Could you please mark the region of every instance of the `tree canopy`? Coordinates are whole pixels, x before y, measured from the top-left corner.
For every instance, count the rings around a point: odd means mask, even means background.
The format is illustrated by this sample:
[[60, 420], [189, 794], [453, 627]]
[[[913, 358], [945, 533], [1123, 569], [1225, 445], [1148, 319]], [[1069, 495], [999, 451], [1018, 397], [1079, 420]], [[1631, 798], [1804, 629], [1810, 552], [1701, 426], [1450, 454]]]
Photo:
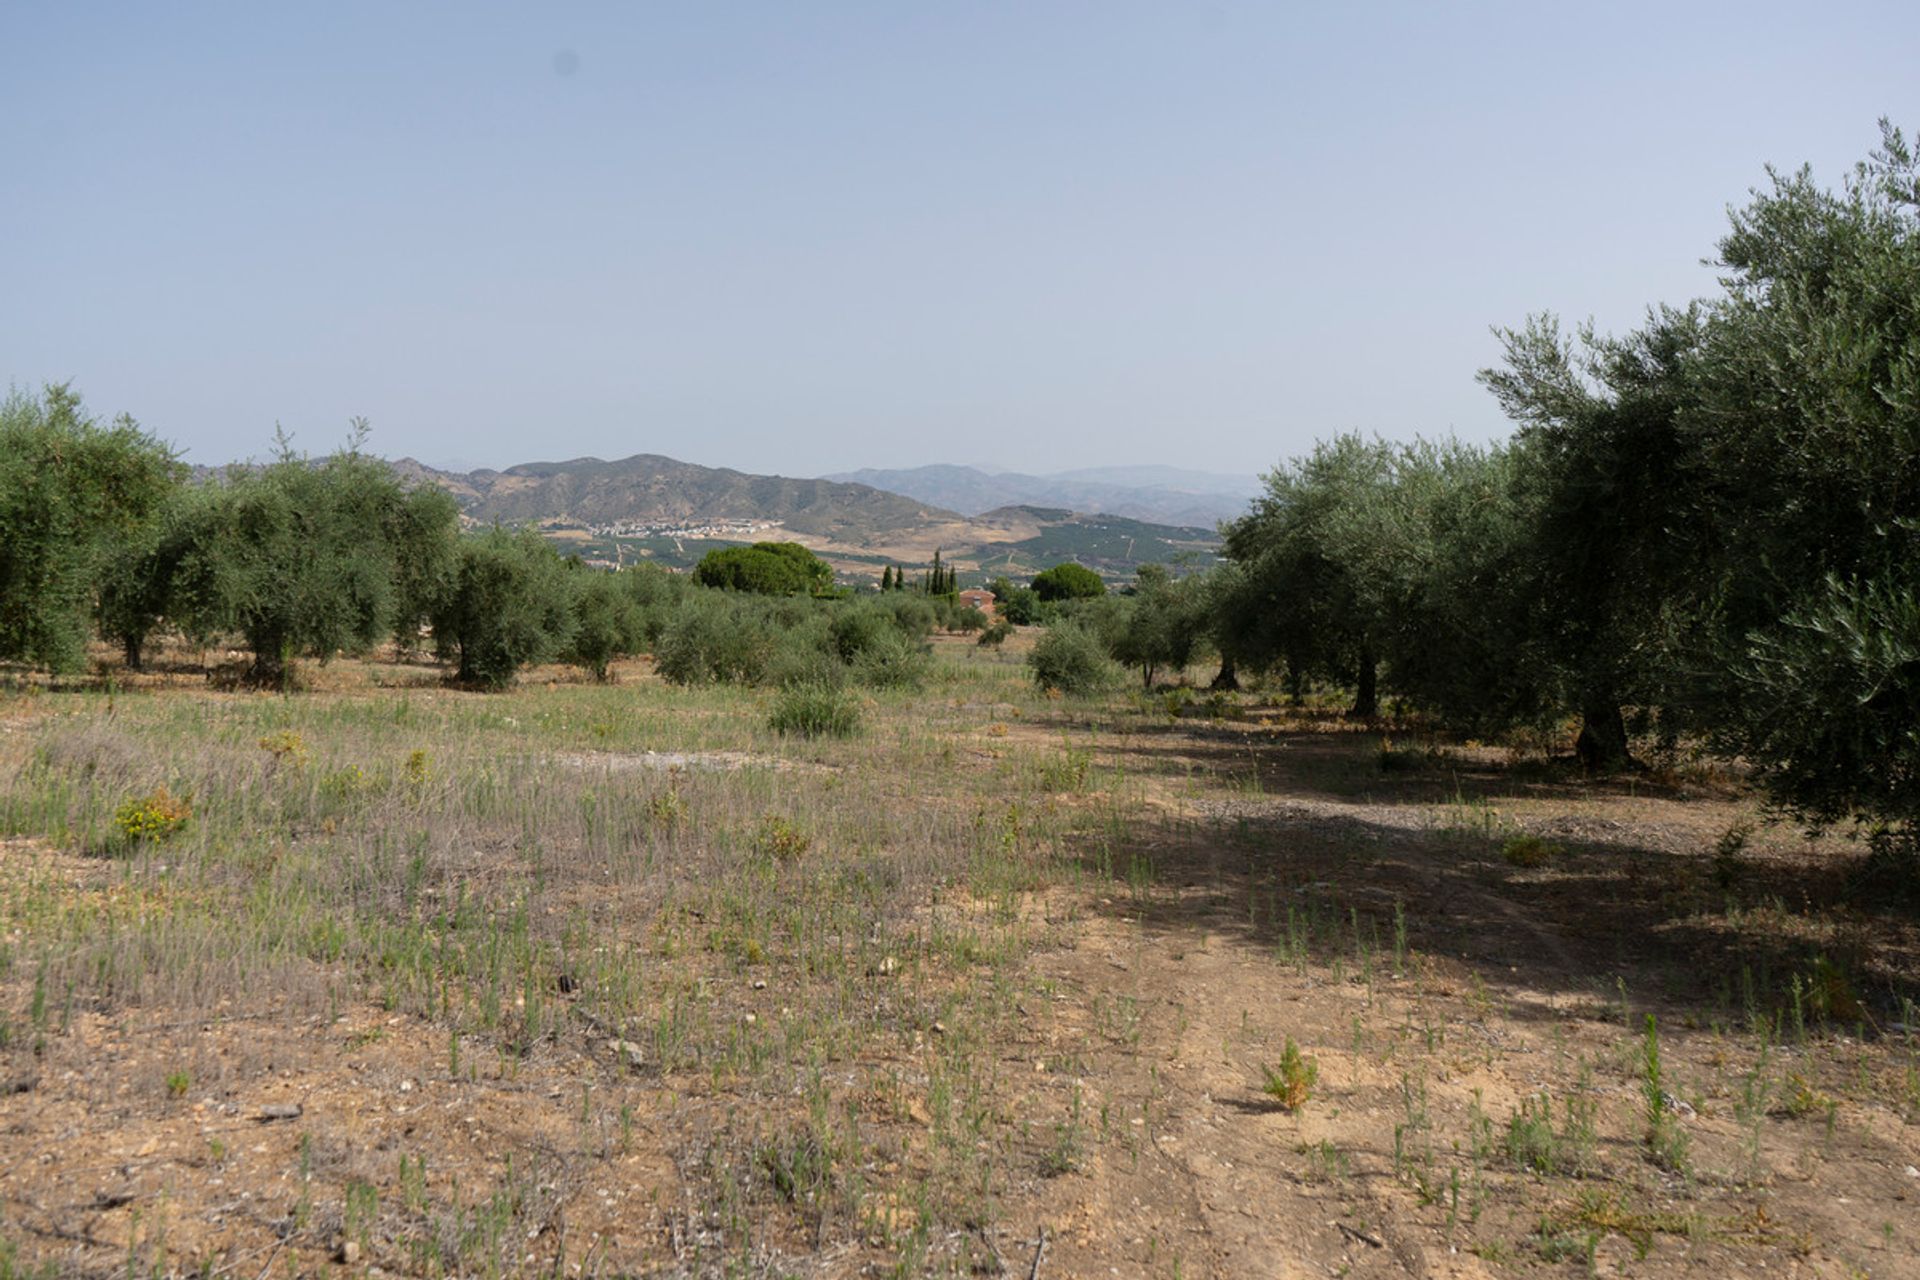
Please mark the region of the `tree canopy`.
[[105, 426], [87, 414], [80, 397], [66, 385], [52, 385], [37, 397], [14, 391], [0, 405], [0, 657], [67, 672], [83, 666], [102, 580], [120, 547], [146, 545], [161, 510], [182, 481], [185, 470], [168, 448], [124, 416]]
[[1097, 597], [1105, 594], [1106, 586], [1099, 574], [1077, 563], [1065, 562], [1054, 566], [1038, 574], [1032, 582], [1032, 589], [1041, 601], [1057, 601]]
[[334, 652], [364, 650], [429, 609], [452, 558], [458, 511], [448, 494], [433, 488], [406, 489], [386, 464], [359, 451], [366, 425], [358, 421], [348, 445], [318, 464], [295, 452], [283, 437], [273, 460], [264, 466], [233, 468], [190, 508], [175, 586], [181, 620], [196, 627], [237, 630], [253, 654], [252, 679], [278, 684], [294, 656], [330, 657]]
[[763, 541], [748, 546], [724, 548], [707, 553], [695, 568], [695, 577], [703, 586], [768, 595], [822, 594], [832, 587], [832, 568], [798, 543]]

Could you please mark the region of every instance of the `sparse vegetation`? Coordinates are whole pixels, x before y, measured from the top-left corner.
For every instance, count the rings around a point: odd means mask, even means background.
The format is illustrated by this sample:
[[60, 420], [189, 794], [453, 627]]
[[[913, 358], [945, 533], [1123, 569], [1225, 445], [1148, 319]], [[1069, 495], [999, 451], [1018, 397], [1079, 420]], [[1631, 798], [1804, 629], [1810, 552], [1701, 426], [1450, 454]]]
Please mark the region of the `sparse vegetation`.
[[64, 387], [6, 402], [0, 429], [0, 1133], [0, 1274], [788, 1274], [1180, 1273], [1232, 1206], [1242, 1256], [1337, 1274], [1360, 1259], [1440, 1271], [1460, 1259], [1723, 1272], [1916, 1268], [1902, 1213], [1920, 1144], [1920, 925], [1909, 911], [1917, 813], [1914, 402], [1915, 160], [1893, 130], [1839, 194], [1783, 177], [1739, 212], [1721, 250], [1724, 294], [1613, 340], [1529, 322], [1485, 378], [1521, 430], [1498, 448], [1338, 438], [1276, 469], [1213, 574], [1142, 568], [1123, 592], [1078, 563], [993, 587], [1005, 620], [980, 631], [941, 552], [856, 594], [796, 542], [716, 550], [693, 579], [567, 560], [531, 528], [459, 529], [451, 502], [349, 446], [319, 462], [292, 453], [188, 483], [167, 451], [128, 423], [101, 429]]
[[[603, 1251], [627, 1270], [672, 1258], [673, 1231], [714, 1230], [712, 1249], [734, 1258], [770, 1239], [795, 1258], [832, 1248], [912, 1269], [988, 1257], [973, 1223], [987, 1223], [1003, 1259], [1028, 1210], [985, 1187], [1054, 1185], [1072, 1199], [1149, 1169], [1147, 1191], [1174, 1198], [1151, 1144], [1175, 1150], [1195, 1118], [1233, 1097], [1341, 1126], [1288, 1141], [1239, 1118], [1219, 1129], [1236, 1170], [1270, 1171], [1262, 1204], [1336, 1188], [1366, 1204], [1349, 1226], [1420, 1220], [1484, 1256], [1605, 1249], [1623, 1239], [1663, 1248], [1634, 1179], [1684, 1176], [1701, 1241], [1750, 1261], [1782, 1246], [1736, 1225], [1738, 1188], [1767, 1185], [1782, 1220], [1806, 1221], [1787, 1174], [1851, 1141], [1846, 1108], [1905, 1110], [1899, 1042], [1855, 1047], [1891, 1084], [1879, 1103], [1829, 1058], [1850, 991], [1866, 1012], [1859, 947], [1809, 946], [1729, 1005], [1790, 1036], [1795, 1058], [1723, 1068], [1734, 1138], [1690, 1134], [1674, 1071], [1708, 1082], [1756, 1031], [1690, 1032], [1677, 1012], [1651, 1038], [1623, 995], [1584, 1015], [1508, 1011], [1531, 987], [1584, 981], [1543, 949], [1509, 971], [1434, 951], [1431, 876], [1475, 875], [1454, 831], [1495, 849], [1558, 802], [1501, 797], [1465, 747], [1447, 755], [1448, 786], [1397, 836], [1392, 866], [1355, 860], [1353, 834], [1297, 807], [1300, 797], [1383, 785], [1373, 733], [1336, 734], [1330, 755], [1305, 756], [1318, 712], [1275, 709], [1272, 687], [1209, 695], [1229, 724], [1265, 720], [1258, 790], [1237, 753], [1211, 754], [1220, 722], [1133, 694], [1056, 703], [965, 635], [934, 639], [920, 685], [856, 688], [852, 657], [911, 638], [921, 616], [838, 612], [858, 602], [733, 599], [772, 625], [770, 667], [797, 653], [841, 673], [836, 684], [673, 683], [617, 658], [611, 684], [553, 666], [496, 694], [419, 684], [367, 695], [419, 668], [417, 658], [336, 662], [329, 678], [363, 682], [269, 699], [211, 697], [172, 677], [55, 715], [34, 692], [10, 694], [24, 768], [0, 782], [5, 836], [0, 1081], [42, 1064], [33, 1100], [90, 1053], [120, 1072], [120, 1049], [89, 1049], [96, 1017], [152, 1016], [162, 1027], [128, 1072], [134, 1134], [234, 1092], [244, 1109], [281, 1104], [268, 1060], [311, 1073], [298, 1096], [313, 1127], [262, 1123], [258, 1143], [197, 1148], [232, 1187], [285, 1175], [286, 1253], [336, 1264], [345, 1251], [388, 1272], [513, 1271], [506, 1234], [659, 1211], [662, 1231]], [[1577, 939], [1555, 895], [1524, 894], [1466, 922], [1466, 949], [1507, 951], [1523, 919]], [[383, 1062], [385, 1107], [354, 1113], [354, 1141], [398, 1143], [390, 1160], [358, 1161], [329, 1137], [333, 1092]], [[1677, 888], [1635, 890], [1621, 853], [1581, 843], [1550, 864], [1652, 914]], [[115, 814], [163, 783], [195, 812], [164, 842], [121, 836]], [[1710, 885], [1713, 840], [1747, 801], [1662, 801], [1665, 824], [1703, 804], [1700, 841], [1676, 843]], [[818, 695], [829, 709], [862, 705], [863, 732], [846, 739], [772, 721]], [[621, 1205], [616, 1174], [691, 1195], [698, 1217]], [[1349, 1053], [1400, 1078], [1381, 1098], [1323, 1072]], [[1467, 1069], [1518, 1099], [1498, 1123], [1447, 1078]], [[459, 1121], [502, 1099], [533, 1138], [479, 1134]], [[167, 1246], [197, 1260], [208, 1237], [182, 1214]], [[1749, 941], [1799, 926], [1773, 915], [1727, 926]], [[1715, 1016], [1709, 966], [1702, 966], [1692, 1017], [1702, 1027]], [[52, 1168], [99, 1148], [105, 1128], [62, 1146]], [[1588, 1185], [1622, 1188], [1612, 1208], [1578, 1208]], [[1226, 932], [1200, 892], [1236, 904]], [[1637, 1095], [1588, 1077], [1631, 1070]]]

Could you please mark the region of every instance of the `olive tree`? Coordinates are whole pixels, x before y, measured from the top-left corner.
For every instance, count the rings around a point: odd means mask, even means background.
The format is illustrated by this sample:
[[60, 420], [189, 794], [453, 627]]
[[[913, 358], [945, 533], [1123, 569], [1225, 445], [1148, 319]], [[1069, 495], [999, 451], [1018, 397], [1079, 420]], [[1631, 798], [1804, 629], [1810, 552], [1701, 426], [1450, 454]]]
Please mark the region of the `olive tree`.
[[285, 682], [292, 658], [364, 650], [390, 634], [397, 621], [418, 616], [443, 588], [458, 516], [451, 498], [434, 488], [405, 489], [387, 463], [360, 452], [367, 426], [357, 420], [348, 446], [317, 463], [295, 452], [283, 435], [269, 464], [230, 468], [190, 510], [175, 581], [187, 623], [201, 628], [239, 631], [254, 658], [248, 676], [257, 683]]
[[1246, 515], [1225, 529], [1225, 553], [1244, 575], [1229, 598], [1222, 601], [1226, 645], [1251, 667], [1265, 669], [1285, 664], [1296, 686], [1307, 675], [1350, 681], [1356, 691], [1351, 715], [1368, 719], [1379, 712], [1378, 674], [1389, 587], [1400, 542], [1388, 498], [1396, 458], [1391, 445], [1349, 433], [1317, 446], [1311, 454], [1278, 467], [1266, 477], [1266, 489]]
[[448, 587], [432, 610], [433, 641], [442, 658], [454, 662], [458, 681], [487, 688], [503, 688], [511, 684], [520, 667], [552, 660], [566, 651], [578, 624], [574, 612], [576, 590], [566, 563], [546, 540], [530, 528], [509, 529], [497, 527], [461, 539]]
[[12, 391], [0, 405], [0, 657], [67, 672], [83, 665], [103, 578], [121, 546], [145, 546], [152, 537], [154, 520], [184, 479], [184, 469], [169, 449], [126, 416], [104, 426], [87, 414], [80, 397], [65, 385], [51, 385], [39, 397]]
[[1700, 669], [1710, 673], [1700, 699], [1721, 747], [1751, 760], [1776, 804], [1816, 823], [1852, 814], [1870, 823], [1882, 848], [1899, 848], [1909, 888], [1920, 882], [1920, 520], [1920, 166], [1906, 137], [1882, 121], [1882, 145], [1834, 191], [1817, 186], [1808, 170], [1780, 175], [1735, 215], [1719, 250], [1726, 296], [1712, 308], [1696, 362], [1695, 397], [1701, 467], [1713, 478], [1705, 520], [1717, 533], [1693, 580], [1712, 584]]

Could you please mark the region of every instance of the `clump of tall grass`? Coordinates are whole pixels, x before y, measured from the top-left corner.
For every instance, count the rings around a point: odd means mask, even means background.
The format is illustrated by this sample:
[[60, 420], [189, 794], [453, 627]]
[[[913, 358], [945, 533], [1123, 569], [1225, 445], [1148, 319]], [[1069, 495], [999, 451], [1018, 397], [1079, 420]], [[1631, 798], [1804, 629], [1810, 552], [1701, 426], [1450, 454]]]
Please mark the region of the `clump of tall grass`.
[[779, 694], [769, 718], [769, 726], [776, 732], [810, 738], [821, 737], [848, 738], [859, 732], [861, 725], [861, 714], [858, 702], [844, 689], [818, 684], [804, 684], [787, 688]]

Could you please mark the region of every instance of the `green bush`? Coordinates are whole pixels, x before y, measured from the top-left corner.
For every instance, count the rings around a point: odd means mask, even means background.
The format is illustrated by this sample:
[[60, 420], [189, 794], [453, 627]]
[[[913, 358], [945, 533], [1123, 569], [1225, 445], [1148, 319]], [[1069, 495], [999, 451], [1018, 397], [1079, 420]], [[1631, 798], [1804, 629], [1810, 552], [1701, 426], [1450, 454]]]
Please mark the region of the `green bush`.
[[146, 795], [127, 800], [115, 811], [115, 827], [129, 843], [158, 842], [168, 840], [184, 828], [192, 816], [191, 803], [185, 798], [173, 796], [164, 785]]
[[928, 663], [926, 652], [919, 641], [923, 621], [931, 625], [932, 611], [922, 599], [917, 610], [863, 603], [838, 606], [828, 628], [827, 644], [832, 655], [845, 663], [852, 678], [858, 683], [875, 688], [917, 687], [924, 679]]
[[1001, 601], [1001, 614], [1006, 621], [1015, 625], [1032, 625], [1042, 620], [1042, 600], [1031, 587], [1012, 588]]
[[573, 572], [575, 591], [571, 607], [575, 626], [573, 639], [564, 657], [570, 663], [586, 668], [597, 681], [610, 679], [609, 665], [615, 658], [634, 654], [645, 641], [644, 618], [640, 607], [616, 575], [580, 567]]
[[998, 648], [1012, 635], [1013, 626], [1005, 620], [997, 620], [983, 630], [976, 641], [979, 646]]
[[1106, 647], [1092, 631], [1072, 623], [1062, 623], [1049, 628], [1029, 654], [1027, 662], [1036, 684], [1043, 690], [1053, 690], [1070, 695], [1091, 694], [1111, 687], [1119, 677], [1119, 670], [1107, 655]]
[[805, 737], [850, 737], [859, 731], [861, 722], [860, 708], [855, 698], [844, 689], [822, 685], [796, 685], [781, 691], [769, 719], [769, 725], [775, 732]]
[[717, 593], [695, 592], [664, 630], [655, 649], [657, 668], [662, 677], [676, 684], [738, 683], [753, 684], [764, 682], [778, 647], [769, 614], [746, 601], [730, 599]]
[[930, 662], [928, 654], [923, 647], [896, 631], [884, 635], [855, 655], [849, 666], [856, 682], [875, 689], [901, 688], [917, 688], [924, 682]]
[[892, 613], [895, 626], [904, 634], [914, 638], [924, 638], [930, 635], [936, 626], [938, 615], [934, 603], [923, 596], [906, 593], [897, 593], [884, 600], [880, 607]]
[[1532, 835], [1522, 834], [1507, 839], [1502, 846], [1502, 857], [1510, 865], [1524, 869], [1534, 869], [1544, 866], [1565, 852], [1560, 846]]
[[887, 608], [862, 604], [850, 604], [837, 609], [828, 625], [828, 638], [835, 653], [841, 661], [851, 663], [863, 652], [901, 634], [904, 630], [897, 622], [897, 614]]
[[812, 686], [837, 689], [845, 687], [851, 678], [850, 668], [829, 649], [823, 646], [789, 642], [780, 644], [767, 665], [765, 683], [783, 689]]

